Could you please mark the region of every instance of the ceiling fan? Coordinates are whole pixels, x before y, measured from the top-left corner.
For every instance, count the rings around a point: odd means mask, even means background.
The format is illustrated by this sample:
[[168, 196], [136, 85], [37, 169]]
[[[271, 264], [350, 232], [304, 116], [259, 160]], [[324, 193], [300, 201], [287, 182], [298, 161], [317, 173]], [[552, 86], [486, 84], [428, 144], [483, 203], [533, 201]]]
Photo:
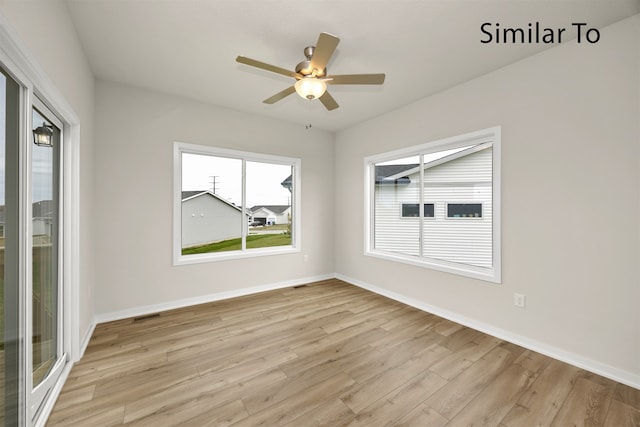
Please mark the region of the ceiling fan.
[[292, 86], [287, 88], [264, 100], [265, 104], [272, 104], [295, 92], [305, 99], [319, 99], [327, 110], [337, 109], [339, 105], [326, 89], [327, 85], [362, 84], [378, 85], [383, 84], [386, 74], [360, 74], [338, 75], [328, 75], [326, 67], [340, 40], [337, 36], [322, 32], [319, 36], [316, 46], [307, 46], [304, 50], [305, 60], [299, 63], [293, 71], [242, 56], [236, 58], [236, 62], [295, 78], [297, 82]]

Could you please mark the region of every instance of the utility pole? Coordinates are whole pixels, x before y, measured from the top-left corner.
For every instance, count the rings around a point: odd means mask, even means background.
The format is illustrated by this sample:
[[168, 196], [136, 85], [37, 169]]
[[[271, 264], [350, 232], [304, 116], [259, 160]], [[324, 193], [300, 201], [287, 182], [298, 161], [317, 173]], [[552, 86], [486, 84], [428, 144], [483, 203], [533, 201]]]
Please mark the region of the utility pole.
[[212, 188], [212, 192], [213, 194], [217, 194], [217, 192], [219, 184], [219, 179], [218, 181], [219, 176], [210, 176], [210, 183]]

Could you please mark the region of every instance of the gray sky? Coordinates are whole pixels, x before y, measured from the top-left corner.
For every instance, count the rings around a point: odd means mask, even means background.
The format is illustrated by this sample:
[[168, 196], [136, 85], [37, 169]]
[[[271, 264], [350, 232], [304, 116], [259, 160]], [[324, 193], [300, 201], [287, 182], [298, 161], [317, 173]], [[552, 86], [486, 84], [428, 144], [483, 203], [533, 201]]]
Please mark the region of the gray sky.
[[[182, 191], [197, 190], [206, 190], [213, 191], [214, 181], [215, 179], [215, 193], [237, 205], [241, 205], [242, 163], [240, 159], [228, 158], [206, 155], [183, 153], [182, 158]], [[293, 172], [291, 166], [247, 161], [246, 181], [247, 189], [247, 208], [256, 205], [290, 205], [291, 193], [280, 184]]]

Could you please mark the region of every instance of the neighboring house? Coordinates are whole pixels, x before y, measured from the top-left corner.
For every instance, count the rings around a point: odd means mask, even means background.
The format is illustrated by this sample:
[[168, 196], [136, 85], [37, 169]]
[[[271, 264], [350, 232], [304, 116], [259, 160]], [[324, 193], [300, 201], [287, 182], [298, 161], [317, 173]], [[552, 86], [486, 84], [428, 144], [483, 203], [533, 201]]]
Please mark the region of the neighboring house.
[[289, 175], [285, 180], [281, 182], [281, 186], [282, 186], [292, 192], [293, 184], [292, 185], [293, 180], [292, 179], [292, 175]]
[[252, 218], [251, 222], [258, 222], [264, 225], [284, 224], [288, 224], [291, 212], [291, 205], [257, 205], [250, 208]]
[[[489, 147], [476, 152], [462, 151], [424, 164], [424, 227], [423, 256], [432, 258], [490, 268], [492, 261], [492, 167], [492, 149]], [[382, 165], [376, 167], [375, 216], [375, 249], [420, 256], [419, 237], [420, 232], [419, 215], [419, 189], [420, 167], [416, 164], [404, 165]]]
[[240, 238], [243, 216], [241, 208], [211, 192], [199, 190], [201, 191], [182, 191], [182, 248], [217, 242], [234, 238]]
[[52, 200], [43, 200], [32, 204], [32, 236], [53, 236], [53, 220], [54, 216], [53, 213], [55, 207]]
[[[54, 206], [52, 200], [43, 200], [32, 204], [32, 236], [51, 236], [53, 232], [53, 214]], [[0, 238], [5, 238], [5, 206], [0, 206]]]

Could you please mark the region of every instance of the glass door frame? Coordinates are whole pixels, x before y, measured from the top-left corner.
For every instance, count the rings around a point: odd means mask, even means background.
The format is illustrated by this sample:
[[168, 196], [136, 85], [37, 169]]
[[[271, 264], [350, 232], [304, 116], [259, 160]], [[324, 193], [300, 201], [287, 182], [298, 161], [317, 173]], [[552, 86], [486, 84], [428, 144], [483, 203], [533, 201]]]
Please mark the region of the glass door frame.
[[56, 358], [48, 372], [39, 384], [34, 387], [33, 366], [33, 351], [34, 347], [33, 338], [33, 285], [34, 281], [33, 270], [33, 207], [33, 151], [34, 143], [32, 138], [26, 138], [27, 149], [25, 153], [26, 157], [21, 163], [25, 169], [22, 175], [25, 180], [25, 198], [29, 205], [25, 207], [26, 214], [21, 217], [29, 219], [25, 223], [25, 235], [30, 241], [25, 242], [26, 249], [24, 252], [26, 269], [23, 273], [25, 280], [25, 311], [24, 315], [26, 319], [25, 338], [25, 372], [26, 376], [28, 417], [35, 421], [45, 400], [58, 380], [65, 366], [70, 360], [64, 344], [65, 329], [64, 318], [64, 272], [63, 268], [64, 250], [63, 240], [64, 232], [64, 182], [63, 178], [64, 164], [64, 123], [36, 96], [32, 96], [28, 117], [29, 129], [34, 129], [39, 123], [32, 123], [32, 117], [34, 108], [43, 117], [59, 129], [59, 136], [56, 142], [59, 151], [58, 155], [53, 157], [53, 173], [58, 175], [53, 178], [53, 184], [57, 186], [52, 197], [57, 197], [57, 215], [53, 216], [57, 220], [56, 259], [57, 302], [56, 307]]

